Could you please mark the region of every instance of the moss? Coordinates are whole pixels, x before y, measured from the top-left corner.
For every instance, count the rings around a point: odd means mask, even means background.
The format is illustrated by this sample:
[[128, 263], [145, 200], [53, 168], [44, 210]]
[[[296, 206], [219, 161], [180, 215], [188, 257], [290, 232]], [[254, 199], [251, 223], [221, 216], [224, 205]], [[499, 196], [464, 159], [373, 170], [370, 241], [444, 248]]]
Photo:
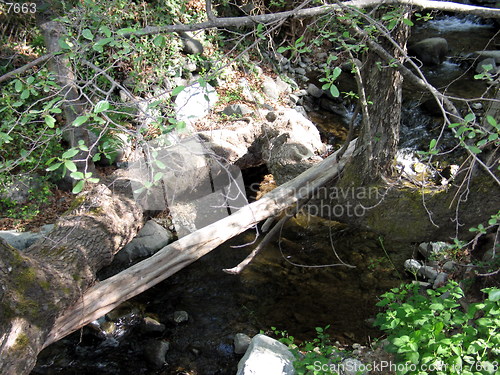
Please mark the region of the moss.
[[22, 333], [20, 334], [19, 334], [15, 341], [14, 346], [13, 344], [12, 350], [19, 351], [23, 350], [27, 347], [29, 343], [29, 339], [27, 335], [23, 333]]
[[70, 213], [81, 206], [84, 202], [85, 201], [85, 197], [84, 195], [80, 195], [76, 197], [75, 197], [70, 206], [68, 210], [69, 211], [66, 211], [64, 215], [66, 215]]

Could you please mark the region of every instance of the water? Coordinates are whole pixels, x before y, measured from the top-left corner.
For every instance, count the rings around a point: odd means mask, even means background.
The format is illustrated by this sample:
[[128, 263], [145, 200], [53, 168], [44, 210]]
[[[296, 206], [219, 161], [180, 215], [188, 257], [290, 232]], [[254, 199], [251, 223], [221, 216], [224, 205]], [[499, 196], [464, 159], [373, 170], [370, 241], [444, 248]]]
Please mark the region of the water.
[[463, 17], [449, 16], [445, 16], [430, 20], [422, 24], [419, 28], [424, 29], [431, 29], [436, 31], [441, 34], [453, 32], [474, 32], [478, 30], [485, 29], [490, 29], [494, 27], [494, 24], [485, 23], [483, 19], [477, 16], [472, 15], [468, 15]]

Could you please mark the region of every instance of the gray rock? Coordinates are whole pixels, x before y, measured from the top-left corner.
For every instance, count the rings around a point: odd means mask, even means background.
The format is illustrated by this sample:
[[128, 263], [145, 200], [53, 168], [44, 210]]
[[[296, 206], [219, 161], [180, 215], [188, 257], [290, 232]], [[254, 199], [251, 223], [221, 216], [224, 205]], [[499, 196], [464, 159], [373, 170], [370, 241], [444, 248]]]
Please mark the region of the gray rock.
[[322, 96], [323, 94], [323, 90], [319, 88], [315, 85], [311, 83], [310, 83], [307, 88], [307, 93], [312, 96], [316, 98], [318, 98]]
[[457, 265], [454, 261], [448, 261], [442, 266], [443, 270], [449, 273], [454, 271], [456, 269]]
[[195, 62], [191, 61], [187, 60], [183, 66], [183, 68], [187, 71], [192, 73], [196, 71], [197, 70], [197, 66]]
[[189, 317], [188, 313], [185, 311], [175, 311], [173, 314], [173, 318], [174, 322], [178, 324], [183, 323], [188, 321]]
[[300, 67], [295, 69], [295, 74], [300, 75], [306, 75], [306, 70], [303, 68]]
[[40, 239], [54, 228], [54, 224], [49, 224], [41, 227], [40, 232], [21, 232], [14, 230], [0, 231], [0, 237], [13, 247], [19, 250], [23, 250], [27, 248]]
[[248, 105], [242, 104], [233, 104], [224, 108], [223, 113], [227, 116], [231, 116], [242, 117], [250, 115], [254, 112], [253, 111]]
[[141, 325], [141, 331], [146, 334], [151, 333], [162, 333], [165, 329], [165, 325], [154, 319], [150, 317], [145, 317]]
[[207, 83], [205, 87], [203, 87], [197, 82], [192, 85], [187, 87], [176, 96], [175, 103], [176, 120], [183, 121], [190, 125], [200, 118], [205, 116], [216, 103], [218, 99], [218, 95], [215, 89], [211, 85]]
[[475, 69], [477, 73], [482, 73], [486, 72], [495, 73], [497, 69], [497, 67], [496, 62], [494, 58], [489, 57], [481, 61], [477, 64], [476, 69]]
[[153, 254], [160, 249], [172, 242], [174, 238], [172, 233], [158, 224], [153, 220], [149, 220], [138, 233], [136, 237], [121, 250], [119, 251], [115, 257], [115, 262], [122, 263], [130, 263], [136, 259], [149, 256]]
[[496, 64], [500, 64], [500, 50], [486, 50], [484, 51], [477, 51], [476, 50], [475, 55], [482, 57], [480, 58], [492, 58], [495, 60]]
[[308, 119], [308, 115], [306, 109], [302, 106], [297, 106], [293, 109], [300, 114], [305, 118]]
[[[286, 82], [280, 77], [278, 76], [275, 81], [276, 83], [276, 85], [280, 93], [290, 93], [292, 92], [291, 85]], [[289, 77], [288, 79], [291, 81], [292, 81]], [[295, 86], [297, 86], [296, 83]]]
[[258, 334], [253, 338], [247, 351], [240, 361], [238, 365], [237, 375], [293, 375], [295, 372], [293, 365], [295, 358], [285, 345], [276, 340], [262, 334]]
[[448, 278], [448, 274], [444, 272], [440, 272], [436, 277], [433, 283], [433, 288], [435, 289], [445, 284]]
[[269, 99], [274, 100], [278, 100], [280, 95], [280, 91], [277, 86], [275, 81], [271, 78], [267, 76], [263, 75], [262, 91]]
[[404, 263], [404, 268], [408, 271], [413, 274], [417, 273], [422, 266], [417, 260], [411, 259], [407, 259]]
[[414, 56], [420, 60], [424, 65], [440, 65], [444, 60], [448, 51], [448, 42], [443, 38], [439, 37], [430, 38], [424, 39], [412, 45], [408, 48], [408, 52], [410, 56]]
[[366, 367], [362, 362], [357, 359], [353, 358], [347, 358], [343, 360], [342, 360], [340, 368], [341, 368], [341, 374], [344, 375], [363, 375], [367, 374]]
[[295, 106], [299, 102], [300, 98], [297, 96], [293, 94], [290, 94], [289, 97], [289, 101], [291, 106]]
[[424, 242], [419, 245], [418, 249], [421, 254], [427, 259], [433, 257], [437, 257], [444, 252], [449, 248], [449, 244], [445, 242], [437, 241], [439, 242]]
[[198, 40], [193, 37], [192, 33], [188, 32], [178, 32], [178, 33], [181, 38], [181, 39], [183, 46], [183, 52], [186, 54], [202, 54], [204, 50], [202, 43]]
[[418, 274], [423, 277], [427, 279], [431, 282], [434, 282], [436, 279], [438, 275], [438, 271], [432, 267], [428, 266], [423, 266], [418, 270]]
[[276, 112], [271, 111], [267, 113], [265, 117], [266, 117], [266, 120], [270, 122], [274, 122], [277, 118]]
[[237, 354], [244, 354], [250, 345], [251, 339], [248, 335], [241, 333], [237, 333], [234, 338], [234, 352]]
[[11, 182], [3, 183], [3, 191], [0, 192], [0, 199], [10, 201], [16, 204], [26, 204], [31, 197], [33, 193], [40, 189], [41, 184], [41, 180], [39, 176], [30, 174], [25, 175], [13, 176]]
[[155, 369], [159, 369], [165, 365], [166, 361], [165, 357], [170, 347], [170, 343], [168, 341], [160, 340], [149, 340], [146, 344], [144, 348], [144, 355], [149, 364]]

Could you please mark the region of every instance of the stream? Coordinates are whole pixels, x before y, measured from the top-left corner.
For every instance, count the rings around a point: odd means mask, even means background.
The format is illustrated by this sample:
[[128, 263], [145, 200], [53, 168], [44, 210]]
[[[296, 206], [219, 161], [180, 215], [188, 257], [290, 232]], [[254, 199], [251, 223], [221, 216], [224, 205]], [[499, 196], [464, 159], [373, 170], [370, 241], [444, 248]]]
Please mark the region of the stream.
[[[91, 375], [190, 374], [196, 375], [235, 374], [240, 356], [233, 353], [233, 337], [240, 332], [252, 336], [261, 331], [269, 332], [272, 326], [287, 331], [299, 340], [314, 338], [315, 327], [330, 325], [329, 334], [342, 344], [368, 343], [381, 335], [372, 327], [370, 320], [378, 313], [375, 304], [379, 295], [400, 283], [403, 263], [415, 250], [416, 244], [398, 243], [369, 232], [364, 232], [330, 221], [298, 216], [283, 226], [280, 241], [274, 241], [238, 276], [224, 274], [221, 269], [233, 267], [246, 257], [256, 244], [241, 247], [256, 240], [256, 231], [248, 231], [229, 241], [158, 285], [122, 305], [107, 318], [114, 323], [108, 333], [87, 327], [48, 347], [40, 355], [33, 375], [66, 374]], [[418, 40], [433, 36], [442, 36], [447, 39], [453, 56], [461, 56], [486, 47], [496, 49], [491, 40], [495, 32], [494, 26], [480, 24], [476, 18], [445, 17], [415, 28], [412, 38]], [[472, 79], [475, 71], [465, 73], [458, 58], [447, 59], [440, 67], [424, 71], [432, 83], [439, 87], [448, 87], [448, 92], [465, 98], [478, 95], [484, 91], [485, 85]], [[424, 114], [417, 104], [419, 98], [408, 97], [403, 115], [401, 148], [412, 150], [428, 142], [436, 120]], [[323, 131], [340, 140], [348, 133], [343, 117], [319, 112], [310, 116]], [[144, 357], [145, 349], [153, 339], [169, 341], [170, 347], [166, 355], [167, 365], [160, 369], [152, 369]], [[145, 316], [151, 317], [165, 325], [165, 330], [157, 333], [145, 332], [139, 324]], [[185, 311], [188, 315], [188, 321], [176, 323], [174, 317], [176, 311]], [[354, 266], [310, 267], [341, 262]]]

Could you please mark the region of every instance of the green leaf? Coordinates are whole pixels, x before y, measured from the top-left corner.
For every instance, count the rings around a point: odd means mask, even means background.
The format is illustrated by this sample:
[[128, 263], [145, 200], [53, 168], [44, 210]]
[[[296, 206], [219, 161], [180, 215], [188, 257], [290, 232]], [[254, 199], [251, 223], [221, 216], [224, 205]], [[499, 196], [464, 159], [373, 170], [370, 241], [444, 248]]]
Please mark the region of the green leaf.
[[28, 77], [26, 81], [28, 85], [30, 85], [34, 83], [35, 79], [35, 77], [31, 76], [29, 77]]
[[100, 113], [109, 109], [109, 102], [105, 100], [101, 100], [96, 104], [94, 109], [94, 113]]
[[155, 181], [153, 182], [157, 182], [163, 178], [163, 173], [161, 172], [157, 172], [155, 175], [153, 180]]
[[157, 47], [161, 48], [165, 46], [166, 42], [166, 40], [165, 36], [161, 35], [157, 35], [153, 40], [153, 44]]
[[336, 85], [332, 84], [331, 84], [330, 88], [330, 92], [333, 97], [339, 97], [340, 95], [340, 93]]
[[477, 154], [481, 153], [482, 151], [478, 147], [471, 145], [467, 146], [467, 147], [472, 153]]
[[107, 37], [109, 38], [111, 35], [111, 30], [106, 26], [104, 25], [100, 27], [99, 30], [101, 32]]
[[432, 151], [433, 148], [434, 150], [437, 144], [437, 140], [436, 139], [432, 139], [429, 145], [429, 147]]
[[488, 299], [494, 302], [499, 301], [500, 299], [500, 289], [496, 288], [494, 288], [488, 292]]
[[69, 159], [73, 157], [78, 154], [79, 150], [75, 148], [70, 148], [72, 149], [69, 149], [65, 152], [63, 153], [62, 158], [65, 159]]
[[89, 29], [84, 29], [82, 32], [82, 36], [87, 39], [91, 41], [94, 39], [94, 35], [92, 33]]
[[390, 21], [387, 27], [390, 30], [394, 29], [398, 22], [397, 19], [394, 19]]
[[489, 114], [486, 118], [488, 123], [492, 126], [497, 129], [499, 128], [499, 126], [496, 120], [490, 115]]
[[24, 89], [26, 90], [23, 90], [20, 96], [20, 98], [24, 100], [28, 98], [29, 98], [30, 94], [30, 91], [28, 89]]
[[46, 167], [46, 171], [53, 171], [59, 168], [63, 163], [57, 163], [50, 165], [47, 169]]
[[72, 172], [70, 175], [73, 179], [78, 180], [83, 180], [84, 178], [84, 174], [81, 172], [80, 172], [74, 171], [76, 172]]
[[172, 90], [172, 96], [176, 96], [177, 95], [185, 89], [185, 86], [181, 85], [176, 87]]
[[17, 92], [21, 92], [23, 89], [23, 84], [19, 79], [15, 81], [15, 91]]
[[89, 116], [85, 116], [87, 115], [83, 116], [79, 116], [73, 121], [72, 125], [76, 127], [80, 126], [86, 122], [89, 118]]
[[474, 121], [476, 117], [475, 114], [471, 113], [470, 113], [465, 116], [464, 120], [466, 123]]
[[161, 161], [159, 160], [155, 160], [155, 165], [156, 163], [157, 167], [163, 170], [164, 169], [166, 169], [166, 165]]
[[65, 167], [71, 172], [76, 172], [77, 170], [76, 164], [72, 161], [70, 160], [66, 160], [64, 163]]
[[286, 47], [282, 46], [278, 48], [277, 51], [278, 53], [282, 53], [288, 50], [289, 48], [290, 47]]
[[70, 50], [72, 46], [72, 44], [66, 41], [68, 40], [61, 38], [58, 41], [59, 46], [64, 50]]
[[410, 19], [404, 18], [403, 20], [403, 24], [404, 23], [409, 26], [412, 27], [410, 26], [414, 26], [414, 24]]
[[83, 189], [85, 182], [84, 180], [81, 180], [73, 187], [72, 192], [72, 193], [76, 194], [80, 193]]
[[55, 124], [56, 121], [54, 117], [50, 115], [45, 115], [44, 118], [45, 124], [50, 128], [54, 128]]
[[133, 28], [123, 28], [118, 30], [115, 32], [119, 35], [122, 35], [136, 32], [137, 30]]

